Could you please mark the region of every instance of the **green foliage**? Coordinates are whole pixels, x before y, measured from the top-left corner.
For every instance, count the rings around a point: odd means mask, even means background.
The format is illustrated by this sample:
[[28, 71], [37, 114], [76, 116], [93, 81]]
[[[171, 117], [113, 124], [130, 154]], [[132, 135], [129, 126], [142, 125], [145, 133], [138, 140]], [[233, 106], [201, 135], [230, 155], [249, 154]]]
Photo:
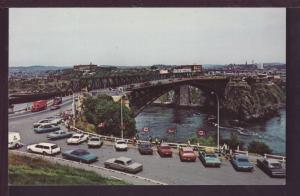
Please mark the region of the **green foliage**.
[[198, 138], [200, 137], [194, 137], [189, 139], [191, 143], [191, 144], [195, 144], [199, 143], [200, 145], [207, 146], [216, 146], [216, 143], [213, 137], [211, 136], [210, 136], [206, 138], [202, 137]]
[[272, 152], [272, 150], [270, 149], [268, 145], [263, 142], [255, 141], [253, 141], [249, 143], [248, 147], [248, 151], [254, 153], [260, 154], [262, 155], [267, 154], [271, 154]]
[[103, 177], [94, 172], [81, 169], [77, 169], [67, 166], [65, 166], [48, 162], [41, 159], [34, 159], [27, 157], [23, 157], [15, 155], [9, 155], [9, 162], [8, 173], [9, 175], [8, 179], [8, 183], [14, 185], [123, 185], [128, 183], [118, 180], [106, 178]]
[[223, 145], [224, 143], [228, 145], [230, 149], [237, 149], [237, 147], [238, 145], [240, 150], [244, 150], [244, 145], [245, 145], [243, 141], [239, 141], [237, 135], [233, 133], [231, 133], [230, 138], [231, 139], [222, 139], [221, 137], [220, 141], [220, 145]]
[[[100, 134], [119, 136], [121, 136], [121, 107], [120, 103], [115, 103], [110, 96], [102, 95], [95, 98], [89, 96], [83, 103], [83, 107], [84, 115], [88, 123], [93, 124], [96, 128], [96, 132]], [[124, 137], [130, 137], [134, 136], [136, 132], [135, 121], [133, 114], [123, 103], [123, 115], [124, 133]], [[100, 123], [104, 123], [105, 127], [101, 128], [97, 127]]]

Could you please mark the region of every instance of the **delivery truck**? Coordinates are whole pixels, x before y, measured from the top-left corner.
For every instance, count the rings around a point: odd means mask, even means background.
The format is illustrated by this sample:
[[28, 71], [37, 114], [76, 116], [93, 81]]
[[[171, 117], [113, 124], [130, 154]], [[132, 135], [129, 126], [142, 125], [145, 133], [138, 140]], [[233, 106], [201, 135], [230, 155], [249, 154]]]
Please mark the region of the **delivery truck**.
[[34, 112], [35, 112], [47, 109], [47, 100], [41, 100], [33, 102], [32, 108], [31, 111]]

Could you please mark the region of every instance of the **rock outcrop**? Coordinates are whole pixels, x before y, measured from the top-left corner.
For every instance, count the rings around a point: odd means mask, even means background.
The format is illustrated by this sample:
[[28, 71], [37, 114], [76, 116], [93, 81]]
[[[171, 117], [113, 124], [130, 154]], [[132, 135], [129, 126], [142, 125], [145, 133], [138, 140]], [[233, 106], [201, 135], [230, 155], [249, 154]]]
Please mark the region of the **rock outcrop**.
[[245, 81], [229, 81], [225, 89], [224, 97], [222, 101], [223, 110], [234, 114], [241, 120], [247, 121], [262, 120], [274, 116], [285, 101], [285, 94], [279, 86], [273, 83], [269, 82], [255, 82], [250, 84]]

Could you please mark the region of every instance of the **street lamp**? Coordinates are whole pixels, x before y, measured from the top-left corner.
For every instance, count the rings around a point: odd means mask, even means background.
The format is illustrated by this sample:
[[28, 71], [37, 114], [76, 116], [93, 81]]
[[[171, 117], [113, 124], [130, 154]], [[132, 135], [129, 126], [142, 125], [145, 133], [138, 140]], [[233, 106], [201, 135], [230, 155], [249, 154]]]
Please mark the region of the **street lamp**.
[[121, 103], [120, 101], [121, 105], [121, 137], [123, 140], [123, 108], [122, 104], [123, 94], [121, 97]]
[[217, 102], [217, 143], [218, 153], [220, 151], [219, 138], [220, 134], [219, 129], [219, 98], [217, 94], [217, 92], [216, 94], [213, 90], [211, 93], [211, 94], [216, 96]]

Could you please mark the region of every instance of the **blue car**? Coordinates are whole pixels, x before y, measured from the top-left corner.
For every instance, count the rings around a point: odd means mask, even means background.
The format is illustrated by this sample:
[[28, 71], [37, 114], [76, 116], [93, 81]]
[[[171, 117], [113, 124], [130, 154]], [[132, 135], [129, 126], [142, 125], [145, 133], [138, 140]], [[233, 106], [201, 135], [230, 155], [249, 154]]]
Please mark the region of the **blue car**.
[[40, 127], [34, 128], [34, 132], [39, 133], [45, 133], [55, 131], [60, 130], [60, 127], [52, 124], [41, 124], [43, 125], [38, 126]]
[[86, 163], [90, 163], [94, 162], [98, 160], [98, 157], [91, 153], [86, 150], [82, 149], [78, 149], [74, 150], [69, 150], [62, 153], [62, 157], [66, 159], [81, 162]]
[[254, 166], [253, 165], [249, 160], [247, 156], [243, 155], [236, 154], [238, 155], [234, 155], [231, 160], [230, 160], [234, 168], [238, 171], [246, 171], [250, 172], [253, 171]]

